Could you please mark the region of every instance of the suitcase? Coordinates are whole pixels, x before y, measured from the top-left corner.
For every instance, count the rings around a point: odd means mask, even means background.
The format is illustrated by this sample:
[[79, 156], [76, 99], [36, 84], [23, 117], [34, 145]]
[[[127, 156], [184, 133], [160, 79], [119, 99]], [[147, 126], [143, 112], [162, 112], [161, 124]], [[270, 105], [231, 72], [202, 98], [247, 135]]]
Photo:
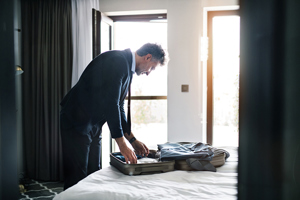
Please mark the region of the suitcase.
[[[160, 161], [152, 163], [145, 163], [131, 164], [127, 164], [123, 161], [118, 158], [116, 158], [122, 154], [120, 152], [116, 152], [114, 153], [110, 153], [110, 165], [114, 166], [116, 168], [121, 172], [124, 174], [129, 175], [137, 175], [150, 174], [167, 172], [175, 170], [174, 169], [175, 161]], [[150, 153], [148, 157], [153, 158], [153, 154], [155, 154], [156, 150], [150, 150]]]

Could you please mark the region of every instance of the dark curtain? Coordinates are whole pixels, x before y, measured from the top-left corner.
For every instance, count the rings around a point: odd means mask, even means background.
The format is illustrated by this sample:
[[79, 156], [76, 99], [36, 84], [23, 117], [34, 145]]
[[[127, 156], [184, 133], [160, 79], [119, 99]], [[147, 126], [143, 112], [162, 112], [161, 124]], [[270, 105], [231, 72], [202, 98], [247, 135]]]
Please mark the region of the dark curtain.
[[25, 175], [29, 178], [40, 180], [63, 180], [62, 149], [59, 125], [59, 118], [60, 102], [71, 86], [72, 55], [71, 14], [71, 0], [21, 0], [22, 22], [22, 66], [24, 71], [22, 84], [23, 116], [24, 160]]

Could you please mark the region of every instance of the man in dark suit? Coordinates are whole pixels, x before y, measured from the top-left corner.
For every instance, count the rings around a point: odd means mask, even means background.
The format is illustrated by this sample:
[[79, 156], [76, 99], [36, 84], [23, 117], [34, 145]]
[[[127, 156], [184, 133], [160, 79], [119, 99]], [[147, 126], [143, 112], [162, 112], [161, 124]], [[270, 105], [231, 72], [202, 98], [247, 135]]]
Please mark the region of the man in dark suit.
[[157, 65], [164, 65], [166, 54], [160, 45], [147, 43], [135, 52], [128, 49], [121, 51], [110, 51], [103, 53], [90, 62], [82, 74], [78, 82], [67, 94], [64, 98], [61, 103], [62, 108], [60, 113], [61, 133], [62, 140], [65, 178], [65, 184], [64, 189], [70, 187], [91, 173], [100, 169], [100, 150], [101, 132], [103, 124], [107, 122], [112, 136], [118, 144], [119, 148], [127, 163], [136, 164], [137, 160], [136, 154], [126, 145], [125, 138], [128, 140], [138, 155], [147, 156], [149, 151], [146, 145], [135, 138], [128, 125], [124, 110], [124, 100], [127, 94], [134, 72], [138, 75], [144, 74], [149, 75], [151, 71], [155, 69]]

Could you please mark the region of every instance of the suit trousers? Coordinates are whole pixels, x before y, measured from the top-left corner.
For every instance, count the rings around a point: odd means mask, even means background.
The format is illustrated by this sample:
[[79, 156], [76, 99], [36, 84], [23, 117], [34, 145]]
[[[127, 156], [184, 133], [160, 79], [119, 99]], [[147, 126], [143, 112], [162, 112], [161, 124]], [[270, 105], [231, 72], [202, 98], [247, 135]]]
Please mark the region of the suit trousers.
[[68, 126], [69, 122], [64, 115], [62, 115], [60, 120], [61, 124], [61, 132], [63, 155], [64, 171], [65, 181], [64, 186], [64, 190], [74, 185], [88, 175], [100, 169], [101, 145], [101, 132], [102, 126], [94, 126], [92, 130], [88, 134], [84, 135], [74, 131], [73, 127]]

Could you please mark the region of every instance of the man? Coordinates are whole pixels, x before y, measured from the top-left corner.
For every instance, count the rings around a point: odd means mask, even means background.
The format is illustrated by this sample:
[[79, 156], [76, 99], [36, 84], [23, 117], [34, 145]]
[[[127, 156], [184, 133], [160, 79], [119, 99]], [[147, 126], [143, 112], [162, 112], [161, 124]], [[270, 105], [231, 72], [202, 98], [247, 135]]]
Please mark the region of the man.
[[164, 65], [166, 54], [160, 45], [147, 43], [135, 52], [132, 52], [128, 49], [121, 51], [109, 51], [102, 54], [95, 58], [85, 69], [76, 85], [71, 89], [61, 102], [62, 109], [60, 113], [61, 131], [63, 150], [65, 181], [64, 189], [70, 187], [91, 173], [100, 169], [100, 150], [101, 132], [103, 124], [107, 122], [112, 136], [118, 144], [120, 151], [125, 158], [126, 162], [133, 164], [137, 163], [137, 158], [135, 152], [130, 149], [125, 142], [125, 138], [128, 140], [138, 155], [147, 156], [149, 151], [146, 145], [135, 138], [127, 123], [124, 110], [124, 101], [131, 83], [133, 72], [138, 75], [145, 74], [147, 75], [159, 65]]

